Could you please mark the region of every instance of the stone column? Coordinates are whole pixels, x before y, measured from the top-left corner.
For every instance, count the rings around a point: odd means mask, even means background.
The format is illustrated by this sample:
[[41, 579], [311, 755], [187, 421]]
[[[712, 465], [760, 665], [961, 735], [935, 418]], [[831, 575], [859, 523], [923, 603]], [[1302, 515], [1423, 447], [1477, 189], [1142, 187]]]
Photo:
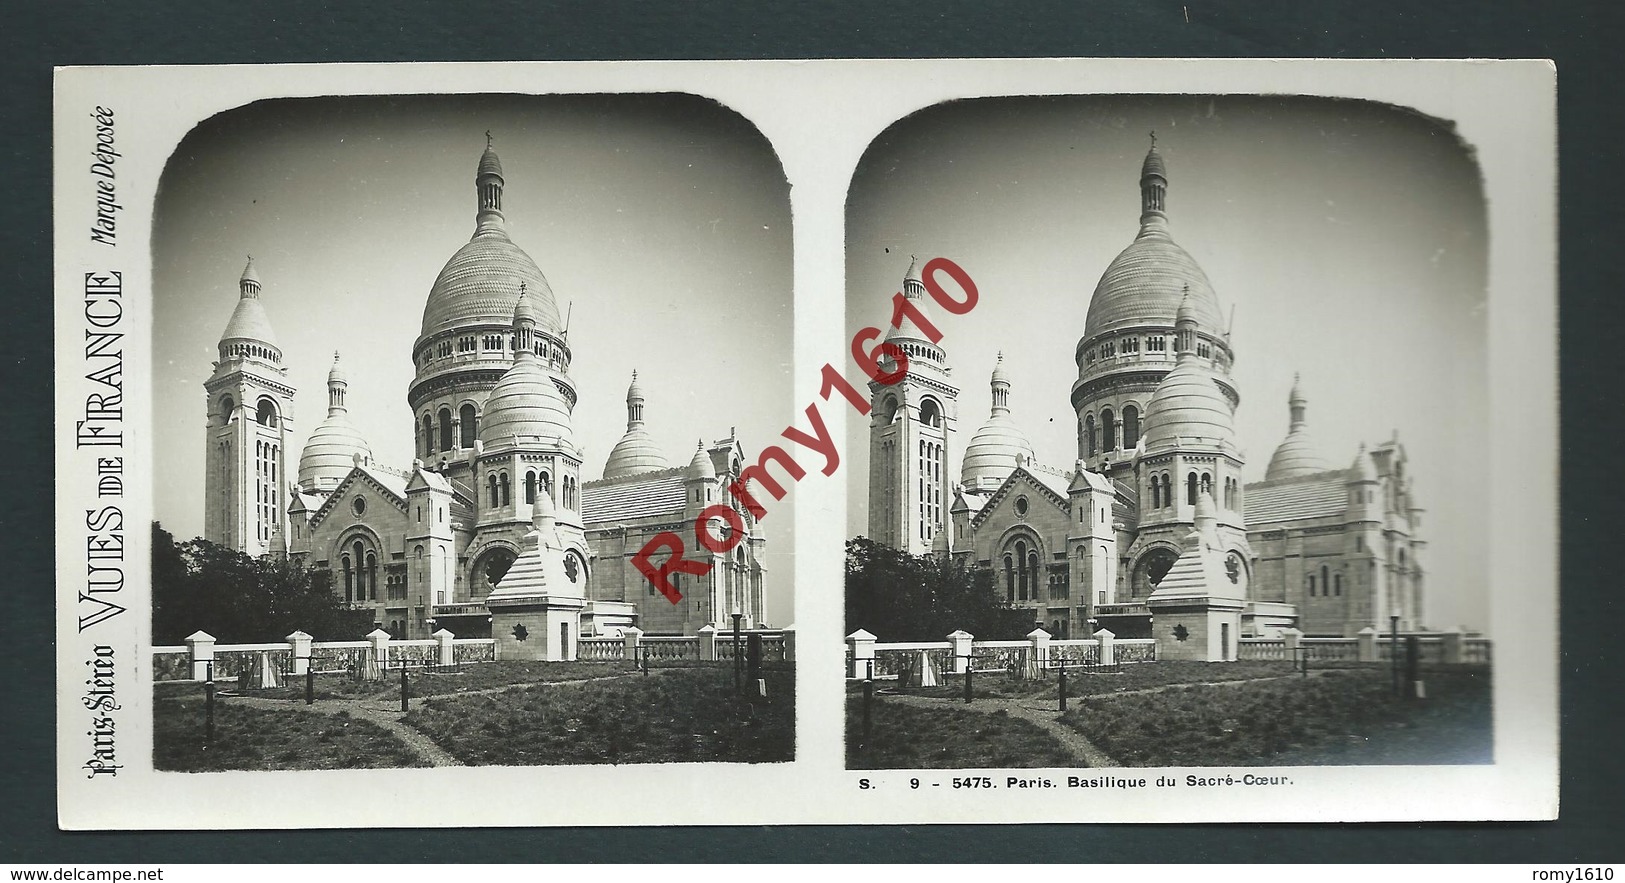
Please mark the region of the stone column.
[[1029, 651], [1024, 673], [1024, 678], [1035, 679], [1042, 677], [1047, 664], [1049, 653], [1049, 645], [1052, 636], [1045, 630], [1041, 628], [1036, 628], [1025, 636], [1029, 641]]
[[292, 659], [292, 674], [303, 676], [308, 671], [311, 661], [311, 647], [313, 639], [310, 635], [298, 630], [290, 634], [284, 639], [289, 643]]
[[717, 629], [710, 623], [698, 629], [699, 657], [701, 661], [717, 661], [716, 639]]
[[642, 630], [634, 626], [624, 628], [622, 633], [623, 643], [623, 659], [635, 662], [638, 658], [638, 649], [641, 642]]
[[846, 637], [846, 643], [851, 651], [852, 663], [850, 677], [862, 679], [867, 677], [870, 669], [870, 664], [875, 658], [875, 650], [876, 636], [863, 629], [859, 629]]
[[1457, 664], [1463, 661], [1463, 633], [1459, 627], [1453, 626], [1442, 633], [1442, 661], [1447, 664]]
[[1377, 633], [1374, 627], [1368, 626], [1357, 632], [1357, 661], [1362, 662], [1377, 662], [1378, 658], [1376, 643]]
[[200, 630], [188, 636], [185, 641], [188, 648], [191, 665], [191, 676], [193, 680], [204, 680], [208, 675], [209, 664], [214, 661], [216, 638]]
[[947, 636], [950, 646], [954, 674], [963, 674], [967, 669], [973, 650], [973, 635], [963, 630], [956, 630]]
[[385, 680], [389, 653], [390, 634], [382, 629], [376, 629], [365, 636], [370, 643], [367, 651], [364, 678], [370, 680]]
[[1102, 629], [1094, 633], [1093, 638], [1099, 642], [1099, 664], [1103, 666], [1115, 664], [1115, 634], [1108, 629]]
[[455, 655], [453, 642], [455, 635], [446, 629], [442, 627], [431, 635], [437, 643], [438, 655], [438, 664], [443, 667], [450, 667], [455, 665]]

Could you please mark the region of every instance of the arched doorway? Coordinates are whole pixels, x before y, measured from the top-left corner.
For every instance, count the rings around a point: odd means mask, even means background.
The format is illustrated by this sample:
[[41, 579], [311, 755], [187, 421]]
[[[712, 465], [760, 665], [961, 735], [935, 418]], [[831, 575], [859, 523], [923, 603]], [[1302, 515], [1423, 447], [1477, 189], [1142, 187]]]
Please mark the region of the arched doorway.
[[1141, 556], [1135, 563], [1130, 584], [1130, 600], [1142, 601], [1149, 597], [1178, 558], [1177, 552], [1169, 548], [1159, 547], [1150, 550]]

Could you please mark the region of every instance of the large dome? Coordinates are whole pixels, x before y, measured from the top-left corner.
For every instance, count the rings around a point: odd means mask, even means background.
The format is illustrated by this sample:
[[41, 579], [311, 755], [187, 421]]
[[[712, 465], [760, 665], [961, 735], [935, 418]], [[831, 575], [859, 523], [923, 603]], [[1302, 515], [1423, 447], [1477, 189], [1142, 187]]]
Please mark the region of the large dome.
[[1198, 322], [1203, 329], [1214, 333], [1224, 327], [1216, 296], [1204, 272], [1191, 256], [1163, 231], [1144, 231], [1110, 263], [1097, 285], [1089, 305], [1084, 335], [1086, 339], [1116, 328], [1142, 324], [1171, 325], [1188, 285]]
[[1208, 333], [1216, 333], [1225, 327], [1217, 298], [1206, 275], [1193, 258], [1171, 238], [1168, 229], [1166, 194], [1168, 186], [1166, 166], [1154, 143], [1142, 164], [1140, 183], [1141, 197], [1141, 227], [1137, 238], [1110, 263], [1098, 283], [1089, 304], [1084, 339], [1119, 328], [1142, 324], [1172, 325], [1188, 286], [1197, 321]]
[[502, 208], [504, 181], [500, 161], [487, 138], [487, 146], [480, 159], [476, 175], [477, 216], [475, 234], [446, 263], [432, 286], [424, 311], [420, 340], [466, 326], [506, 325], [512, 318], [522, 282], [531, 294], [539, 327], [554, 336], [562, 332], [558, 309], [552, 291], [533, 259], [509, 239]]
[[474, 237], [450, 258], [434, 282], [424, 309], [421, 333], [422, 338], [472, 325], [507, 325], [513, 316], [521, 283], [531, 292], [539, 327], [554, 335], [561, 333], [559, 313], [553, 293], [537, 265], [525, 252], [513, 243], [499, 226], [483, 225]]

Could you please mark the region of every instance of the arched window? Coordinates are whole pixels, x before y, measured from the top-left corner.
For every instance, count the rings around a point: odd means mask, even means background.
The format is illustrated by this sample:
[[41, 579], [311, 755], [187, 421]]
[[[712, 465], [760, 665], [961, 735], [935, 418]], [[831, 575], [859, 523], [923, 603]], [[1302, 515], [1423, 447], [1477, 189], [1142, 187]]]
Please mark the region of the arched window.
[[1015, 599], [1015, 578], [1014, 563], [1012, 557], [1007, 554], [1003, 559], [1008, 602], [1013, 602]]
[[534, 504], [536, 501], [536, 473], [533, 471], [527, 471], [524, 486], [524, 500], [526, 504]]
[[1331, 581], [1329, 573], [1329, 569], [1326, 565], [1321, 567], [1321, 584], [1323, 591], [1329, 593], [1331, 588]]
[[489, 501], [489, 508], [497, 508], [499, 504], [497, 480], [496, 474], [488, 474], [487, 481]]
[[475, 409], [472, 404], [464, 404], [461, 408], [459, 413], [461, 446], [465, 449], [473, 449], [477, 431], [477, 418]]
[[451, 412], [449, 408], [442, 407], [438, 412], [439, 430], [439, 451], [449, 451], [453, 449], [453, 431], [451, 419]]
[[1124, 406], [1122, 414], [1123, 424], [1123, 448], [1129, 450], [1134, 449], [1138, 443], [1140, 431], [1139, 413], [1135, 405]]
[[510, 485], [509, 476], [505, 471], [499, 475], [499, 485], [501, 501], [501, 506], [507, 506], [511, 504]]
[[341, 557], [341, 561], [346, 605], [354, 602], [354, 576], [351, 558], [347, 555]]
[[889, 425], [895, 418], [899, 406], [897, 399], [893, 396], [888, 395], [882, 402], [879, 411], [883, 423]]
[[1016, 548], [1016, 557], [1019, 569], [1018, 580], [1018, 598], [1025, 601], [1028, 597], [1028, 579], [1026, 546], [1024, 542], [1018, 541]]
[[1093, 457], [1097, 451], [1096, 423], [1093, 414], [1086, 416], [1084, 425], [1087, 442], [1087, 456]]
[[1163, 491], [1163, 503], [1164, 507], [1170, 507], [1174, 506], [1171, 487], [1171, 476], [1167, 474], [1162, 475]]
[[220, 407], [220, 415], [223, 422], [229, 422], [231, 419], [235, 410], [235, 403], [232, 397], [228, 395], [221, 400]]
[[369, 551], [366, 556], [368, 591], [369, 600], [377, 600], [378, 596], [378, 588], [377, 584], [378, 570], [376, 555]]
[[927, 398], [922, 403], [919, 410], [919, 422], [925, 425], [935, 427], [940, 427], [942, 421], [940, 408], [934, 399]]
[[1102, 411], [1101, 423], [1102, 427], [1102, 450], [1106, 452], [1117, 450], [1117, 434], [1116, 419], [1112, 410], [1108, 408]]
[[1187, 505], [1195, 505], [1197, 498], [1198, 487], [1197, 482], [1197, 476], [1195, 472], [1190, 472], [1187, 478]]
[[1315, 576], [1311, 574], [1308, 578], [1308, 583], [1309, 595], [1312, 597], [1316, 595], [1316, 580]]
[[553, 493], [552, 489], [550, 475], [545, 471], [539, 472], [538, 483], [540, 492], [547, 495], [551, 498]]
[[1341, 574], [1334, 574], [1334, 584], [1333, 582], [1334, 589], [1333, 594], [1337, 596], [1341, 596]]
[[277, 416], [275, 405], [268, 399], [261, 399], [258, 404], [256, 419], [259, 424], [274, 428], [277, 424]]
[[422, 420], [422, 448], [425, 456], [433, 454], [435, 449], [434, 444], [434, 431], [433, 420], [430, 414], [424, 413]]
[[1152, 475], [1150, 480], [1151, 498], [1151, 509], [1161, 509], [1160, 497], [1161, 489], [1160, 478], [1156, 475]]
[[1200, 489], [1202, 494], [1211, 495], [1212, 491], [1211, 480], [1211, 476], [1207, 473], [1202, 473], [1200, 481]]
[[1036, 600], [1040, 598], [1039, 586], [1040, 584], [1040, 570], [1037, 550], [1033, 550], [1028, 553], [1028, 569], [1031, 573], [1032, 587], [1032, 597]]

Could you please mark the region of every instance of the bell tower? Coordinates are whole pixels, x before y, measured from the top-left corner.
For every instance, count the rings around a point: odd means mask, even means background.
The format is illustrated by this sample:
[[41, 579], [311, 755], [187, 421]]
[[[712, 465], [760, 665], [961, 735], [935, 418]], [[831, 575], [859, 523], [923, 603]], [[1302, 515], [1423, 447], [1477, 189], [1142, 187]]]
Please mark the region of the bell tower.
[[290, 482], [287, 467], [295, 389], [287, 383], [287, 367], [260, 297], [261, 285], [251, 256], [239, 281], [239, 300], [218, 345], [218, 359], [205, 386], [207, 397], [205, 505], [204, 537], [210, 542], [255, 556], [286, 550], [284, 534]]
[[[949, 468], [957, 418], [957, 389], [944, 351], [906, 318], [885, 339], [908, 354], [907, 374], [895, 384], [886, 385], [871, 381], [871, 426], [868, 537], [909, 554], [929, 553], [938, 534], [950, 528], [949, 508], [954, 500]], [[903, 296], [923, 307], [926, 293], [916, 260], [912, 260], [903, 282]]]

